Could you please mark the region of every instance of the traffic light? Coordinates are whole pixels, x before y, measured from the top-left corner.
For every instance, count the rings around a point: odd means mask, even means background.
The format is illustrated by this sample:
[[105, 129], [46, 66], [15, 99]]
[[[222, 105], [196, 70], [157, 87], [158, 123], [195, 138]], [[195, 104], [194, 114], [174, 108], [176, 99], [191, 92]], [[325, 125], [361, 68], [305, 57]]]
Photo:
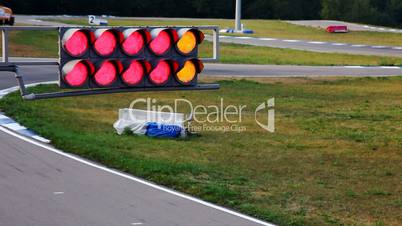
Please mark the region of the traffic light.
[[[204, 34], [196, 27], [103, 27], [96, 28], [88, 27], [61, 27], [59, 31], [60, 35], [60, 73], [59, 84], [61, 88], [84, 89], [94, 90], [99, 89], [123, 89], [128, 91], [138, 89], [145, 91], [155, 89], [162, 90], [166, 88], [171, 90], [190, 89], [198, 89], [198, 75], [204, 68], [203, 63], [198, 57], [198, 46], [204, 41]], [[205, 85], [202, 89], [209, 89]], [[216, 85], [209, 88], [216, 89]]]

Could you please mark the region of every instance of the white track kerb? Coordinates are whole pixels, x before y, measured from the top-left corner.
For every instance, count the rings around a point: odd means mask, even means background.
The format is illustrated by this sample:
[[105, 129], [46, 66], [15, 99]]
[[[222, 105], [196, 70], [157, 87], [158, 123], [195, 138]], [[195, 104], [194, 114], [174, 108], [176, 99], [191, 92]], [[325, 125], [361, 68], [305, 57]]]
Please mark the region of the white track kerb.
[[[69, 154], [50, 146], [39, 139], [30, 139], [31, 137], [17, 131], [9, 128], [5, 126], [1, 125], [0, 130], [1, 131], [24, 141], [36, 146], [43, 148], [43, 150], [49, 151], [86, 165], [124, 178], [132, 181], [138, 183], [145, 185], [157, 190], [168, 193], [175, 196], [209, 207], [238, 217], [261, 225], [268, 226], [275, 226], [275, 225], [237, 212], [202, 200], [167, 188], [139, 178], [123, 173], [89, 161], [72, 154]], [[18, 90], [18, 87], [13, 87], [8, 89], [0, 91], [0, 99], [6, 95], [10, 93]], [[57, 82], [46, 82], [42, 83], [38, 83], [30, 84], [29, 86], [34, 86], [42, 84], [54, 84]], [[0, 122], [2, 121], [1, 117], [9, 118], [5, 116], [0, 116]]]

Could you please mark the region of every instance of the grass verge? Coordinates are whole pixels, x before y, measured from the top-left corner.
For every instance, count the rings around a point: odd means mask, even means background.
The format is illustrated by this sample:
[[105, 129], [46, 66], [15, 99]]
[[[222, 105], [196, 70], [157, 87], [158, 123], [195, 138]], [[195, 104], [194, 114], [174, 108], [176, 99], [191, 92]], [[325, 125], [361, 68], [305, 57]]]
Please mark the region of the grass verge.
[[[261, 47], [232, 44], [221, 44], [221, 62], [226, 63], [259, 64], [297, 65], [315, 65], [319, 66], [332, 65], [357, 65], [380, 66], [385, 66], [402, 65], [402, 58], [391, 57], [365, 56], [342, 54], [316, 53], [312, 52], [295, 50]], [[58, 35], [56, 32], [48, 31], [39, 32], [35, 31], [15, 31], [10, 33], [10, 55], [22, 57], [58, 57]], [[212, 55], [212, 44], [209, 42], [204, 42], [200, 47], [200, 57], [208, 57]]]
[[[331, 34], [322, 29], [290, 24], [284, 21], [276, 20], [242, 20], [242, 22], [246, 27], [255, 31], [254, 37], [267, 37], [287, 39], [312, 40], [318, 41], [339, 42], [372, 45], [379, 45], [402, 46], [402, 34], [394, 33], [356, 31], [344, 34]], [[170, 20], [159, 19], [153, 20], [147, 19], [127, 20], [108, 19], [111, 26], [155, 26], [176, 25], [180, 25], [184, 26], [189, 25], [217, 25], [221, 28], [226, 28], [235, 26], [233, 20], [220, 19], [214, 20], [193, 19], [183, 20]], [[56, 20], [59, 22], [70, 24], [81, 24], [86, 25], [88, 24], [87, 19], [70, 19], [66, 20]]]
[[[26, 126], [51, 139], [56, 147], [152, 181], [255, 216], [282, 225], [402, 225], [402, 197], [402, 125], [402, 76], [393, 78], [299, 79], [226, 80], [218, 82], [223, 86], [220, 91], [198, 92], [169, 92], [104, 95], [25, 102], [15, 92], [0, 101], [0, 109]], [[187, 99], [196, 104], [211, 105], [220, 104], [220, 98], [224, 98], [224, 105], [246, 105], [242, 122], [237, 125], [246, 126], [246, 131], [240, 132], [203, 131], [200, 136], [184, 140], [156, 139], [126, 135], [117, 136], [111, 126], [117, 117], [117, 109], [129, 106], [130, 102], [138, 98], [156, 98], [159, 104], [172, 104], [177, 97]], [[261, 103], [272, 97], [276, 97], [276, 132], [272, 134], [264, 131], [254, 122], [254, 109]], [[57, 86], [41, 86], [33, 89], [40, 92], [58, 90]], [[224, 122], [212, 125], [227, 126], [232, 125]], [[186, 112], [187, 107], [180, 107], [179, 111]]]
[[54, 57], [58, 57], [58, 36], [57, 32], [49, 31], [40, 31], [42, 32], [34, 31], [12, 31], [9, 35], [10, 44], [9, 42], [10, 54], [11, 56], [24, 57], [43, 57], [47, 58]]

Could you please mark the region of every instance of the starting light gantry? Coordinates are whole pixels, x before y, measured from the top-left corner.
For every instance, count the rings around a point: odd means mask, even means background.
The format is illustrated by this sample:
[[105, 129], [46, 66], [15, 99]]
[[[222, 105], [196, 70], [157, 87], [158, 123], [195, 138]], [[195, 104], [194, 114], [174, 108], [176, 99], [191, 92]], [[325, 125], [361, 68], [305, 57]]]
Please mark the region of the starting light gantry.
[[[217, 61], [219, 57], [219, 30], [217, 26], [175, 27], [2, 27], [3, 41], [3, 62], [0, 67], [0, 71], [15, 71], [23, 98], [29, 100], [73, 96], [113, 93], [128, 92], [151, 91], [191, 90], [208, 90], [219, 89], [219, 84], [198, 84], [198, 74], [202, 72], [204, 67], [203, 62]], [[57, 62], [9, 62], [8, 53], [8, 34], [9, 30], [58, 30], [59, 36], [59, 58]], [[38, 94], [28, 93], [21, 75], [18, 72], [18, 65], [59, 65], [59, 84], [60, 88], [73, 90], [61, 92]], [[198, 46], [203, 42], [205, 37], [202, 30], [213, 30], [213, 58], [198, 58]]]

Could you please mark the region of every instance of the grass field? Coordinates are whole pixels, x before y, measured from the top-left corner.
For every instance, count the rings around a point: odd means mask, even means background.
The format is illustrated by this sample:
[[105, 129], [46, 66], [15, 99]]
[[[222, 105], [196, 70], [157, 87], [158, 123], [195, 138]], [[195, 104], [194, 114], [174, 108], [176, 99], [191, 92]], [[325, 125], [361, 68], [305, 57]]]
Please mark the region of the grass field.
[[[402, 211], [402, 77], [389, 78], [291, 79], [233, 80], [219, 81], [222, 87], [219, 91], [121, 94], [23, 102], [16, 92], [0, 101], [0, 109], [26, 126], [51, 139], [56, 147], [158, 183], [281, 225], [402, 225]], [[209, 105], [220, 103], [220, 97], [224, 98], [225, 105], [247, 105], [241, 125], [248, 129], [242, 133], [232, 132], [204, 131], [198, 136], [183, 140], [157, 139], [127, 135], [119, 136], [115, 134], [112, 125], [117, 118], [117, 110], [128, 106], [133, 99], [146, 97], [155, 98], [162, 104], [171, 104], [175, 98], [186, 98], [197, 104]], [[276, 97], [276, 133], [267, 133], [254, 122], [254, 108], [271, 97]], [[58, 90], [56, 86], [42, 86], [34, 89], [41, 92]], [[229, 123], [219, 123], [225, 127]], [[185, 107], [179, 110], [185, 112]]]
[[[379, 45], [402, 46], [402, 34], [392, 33], [368, 32], [352, 32], [345, 34], [330, 34], [321, 29], [303, 26], [295, 25], [279, 20], [242, 20], [246, 27], [255, 31], [254, 37], [268, 37], [288, 39], [310, 40], [335, 42], [350, 43], [373, 45]], [[182, 20], [144, 20], [123, 20], [109, 19], [109, 24], [113, 26], [145, 26], [184, 25], [217, 25], [221, 28], [234, 27], [234, 20], [198, 20], [194, 19]], [[69, 19], [67, 20], [57, 20], [64, 23], [88, 25], [87, 19]]]
[[43, 31], [39, 32], [35, 31], [14, 31], [10, 33], [9, 39], [10, 41], [9, 45], [10, 51], [10, 56], [27, 57], [46, 57], [44, 58], [58, 57], [58, 36], [57, 32], [47, 31]]
[[[360, 65], [383, 66], [402, 65], [402, 58], [373, 56], [365, 56], [342, 54], [314, 53], [314, 52], [262, 47], [230, 44], [221, 44], [221, 62], [226, 63], [262, 64], [272, 64], [285, 65], [289, 64], [300, 65]], [[10, 52], [11, 56], [30, 57], [58, 57], [58, 36], [56, 32], [17, 31], [10, 33]], [[204, 57], [208, 57], [212, 55], [212, 44], [209, 42], [204, 42], [200, 47], [200, 56]]]

